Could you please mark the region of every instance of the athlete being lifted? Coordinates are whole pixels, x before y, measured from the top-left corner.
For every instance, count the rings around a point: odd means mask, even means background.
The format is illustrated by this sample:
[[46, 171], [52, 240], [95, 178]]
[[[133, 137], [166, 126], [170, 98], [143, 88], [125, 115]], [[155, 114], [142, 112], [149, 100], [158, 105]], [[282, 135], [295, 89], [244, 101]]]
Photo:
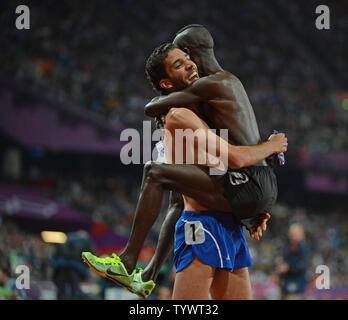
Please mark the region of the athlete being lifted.
[[[172, 165], [151, 163], [145, 166], [143, 183], [130, 238], [126, 248], [120, 255], [101, 259], [89, 253], [83, 253], [84, 260], [98, 273], [111, 279], [143, 297], [148, 295], [153, 287], [153, 281], [146, 282], [146, 269], [143, 274], [134, 270], [140, 250], [147, 234], [158, 215], [164, 190], [173, 190], [193, 199], [204, 209], [233, 214], [233, 217], [242, 222], [250, 229], [255, 219], [262, 217], [261, 221], [270, 210], [277, 197], [277, 189], [275, 175], [264, 159], [272, 154], [286, 151], [288, 141], [283, 134], [273, 136], [268, 142], [260, 144], [261, 141], [254, 113], [242, 84], [235, 76], [221, 68], [215, 58], [213, 50], [213, 41], [208, 31], [200, 26], [189, 26], [179, 32], [172, 45], [163, 45], [156, 49], [149, 59], [147, 65], [147, 73], [154, 85], [170, 94], [155, 99], [146, 106], [146, 115], [155, 116], [167, 113], [166, 120], [168, 126], [172, 128], [190, 128], [194, 130], [198, 128], [208, 128], [207, 124], [188, 109], [173, 109], [168, 113], [171, 107], [183, 107], [197, 103], [206, 121], [212, 128], [221, 129], [228, 128], [228, 141], [233, 144], [228, 146], [228, 173], [223, 176], [210, 176], [205, 168], [193, 165]], [[158, 257], [157, 269], [168, 253], [168, 250], [164, 250]], [[175, 223], [179, 210], [171, 210], [170, 221]], [[169, 235], [172, 235], [173, 223], [163, 223]], [[178, 48], [189, 48], [191, 57], [197, 64], [193, 62], [187, 54]], [[167, 237], [160, 237], [163, 245]], [[167, 248], [172, 249], [172, 244], [167, 242]], [[206, 75], [199, 79], [199, 74]]]

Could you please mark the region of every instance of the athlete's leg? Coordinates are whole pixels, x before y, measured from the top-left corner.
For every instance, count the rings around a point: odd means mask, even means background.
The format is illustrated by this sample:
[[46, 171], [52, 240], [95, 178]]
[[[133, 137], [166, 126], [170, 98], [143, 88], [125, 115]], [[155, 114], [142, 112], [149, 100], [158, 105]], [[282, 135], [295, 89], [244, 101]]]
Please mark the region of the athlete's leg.
[[[170, 120], [172, 125], [167, 125], [172, 137], [176, 133], [180, 133], [179, 129], [184, 130], [189, 129], [198, 134], [193, 134], [199, 142], [205, 142], [204, 147], [197, 148], [195, 144], [194, 151], [194, 160], [198, 155], [201, 159], [205, 159], [205, 165], [209, 166], [213, 166], [220, 169], [228, 166], [230, 168], [240, 168], [253, 165], [263, 160], [272, 154], [286, 151], [287, 144], [287, 140], [283, 134], [275, 135], [270, 138], [268, 142], [252, 146], [235, 146], [228, 143], [228, 133], [225, 138], [223, 135], [224, 131], [220, 131], [221, 137], [212, 132], [206, 123], [193, 112], [185, 108], [172, 108], [166, 116], [165, 121]], [[182, 141], [176, 141], [176, 148], [178, 144], [183, 154]], [[188, 147], [192, 147], [191, 143]], [[196, 164], [197, 162], [192, 162]]]
[[150, 162], [145, 165], [144, 172], [145, 177], [135, 213], [135, 217], [132, 228], [129, 240], [125, 249], [120, 255], [120, 257], [128, 272], [131, 272], [135, 267], [139, 253], [147, 235], [150, 230], [160, 211], [164, 190], [172, 190], [192, 198], [207, 208], [214, 208], [214, 210], [225, 212], [231, 212], [230, 204], [224, 196], [223, 176], [210, 176], [204, 169], [194, 165], [177, 165], [159, 164], [154, 162]]
[[209, 291], [213, 281], [215, 272], [215, 268], [204, 263], [196, 257], [189, 266], [177, 273], [176, 273], [173, 292], [173, 300], [207, 300], [208, 298]]
[[[204, 207], [226, 212], [231, 212], [231, 208], [229, 202], [224, 196], [224, 191], [223, 176], [210, 176], [208, 172], [209, 167], [200, 167], [193, 165], [176, 165], [160, 164], [153, 162], [149, 162], [144, 166], [142, 187], [135, 213], [135, 217], [127, 245], [123, 252], [119, 255], [128, 272], [132, 272], [135, 267], [141, 248], [154, 222], [157, 218], [162, 204], [163, 194], [165, 190], [172, 190], [194, 199]], [[184, 128], [191, 128], [196, 131], [199, 128], [208, 128], [204, 121], [197, 117], [192, 111], [185, 109], [176, 109], [175, 112], [169, 112], [166, 117], [165, 122], [165, 127], [171, 134], [174, 147], [176, 143], [175, 138], [175, 129]]]
[[173, 250], [174, 242], [175, 225], [181, 214], [184, 207], [183, 199], [182, 195], [174, 192], [170, 192], [169, 205], [166, 217], [163, 223], [161, 228], [155, 253], [150, 262], [143, 271], [142, 276], [142, 280], [145, 281], [151, 280], [156, 281], [158, 275], [163, 264], [166, 260], [170, 252]]
[[[165, 127], [164, 142], [166, 154], [166, 158], [173, 164], [178, 164], [182, 163], [191, 164], [203, 164], [206, 166], [218, 168], [222, 170], [221, 175], [227, 170], [227, 164], [229, 157], [233, 163], [234, 154], [233, 147], [226, 141], [211, 131], [208, 125], [192, 111], [185, 108], [172, 108], [165, 117]], [[167, 146], [169, 140], [171, 140], [172, 145]], [[192, 134], [190, 137], [188, 129], [191, 130]], [[182, 133], [187, 132], [187, 135]], [[228, 139], [227, 135], [225, 138]]]
[[[230, 204], [224, 197], [224, 191], [223, 176], [210, 176], [208, 173], [209, 167], [200, 167], [193, 165], [170, 165], [153, 163], [149, 162], [144, 168], [142, 185], [129, 240], [125, 249], [120, 255], [122, 264], [116, 264], [117, 272], [123, 272], [124, 267], [129, 275], [134, 270], [140, 251], [148, 233], [159, 214], [162, 202], [163, 194], [165, 190], [172, 190], [192, 198], [208, 208], [213, 208], [220, 211], [231, 212]], [[83, 257], [93, 270], [97, 270], [100, 274], [107, 275], [108, 261], [101, 259], [89, 253], [83, 253]], [[171, 130], [175, 127], [173, 124], [175, 119], [175, 124], [186, 128], [187, 124], [183, 125], [182, 120], [187, 121], [193, 125], [193, 131], [198, 126], [203, 126], [198, 117], [191, 112], [195, 116], [190, 120], [185, 118], [181, 112], [177, 112], [176, 116], [166, 118], [166, 125], [171, 126]], [[130, 278], [125, 277], [126, 281], [115, 276], [115, 282], [120, 283], [128, 287]], [[172, 225], [174, 231], [174, 222]]]
[[252, 300], [252, 292], [250, 278], [248, 268], [239, 268], [231, 272], [225, 269], [216, 269], [214, 279], [210, 291], [211, 295], [214, 300]]
[[[199, 203], [207, 208], [213, 208], [218, 211], [231, 212], [230, 204], [224, 196], [224, 191], [223, 176], [211, 176], [207, 173], [208, 167], [200, 167], [193, 165], [171, 165], [152, 163], [150, 162], [145, 166], [142, 187], [129, 240], [125, 249], [120, 255], [122, 261], [129, 274], [134, 270], [140, 251], [145, 239], [160, 211], [164, 190], [172, 190], [181, 193], [195, 200]], [[168, 127], [175, 119], [175, 124], [185, 127], [181, 122], [185, 120], [193, 124], [193, 130], [199, 126], [203, 126], [197, 116], [183, 118], [183, 112], [177, 113], [176, 117], [170, 117], [173, 121], [166, 119]], [[175, 125], [171, 127], [173, 129]]]

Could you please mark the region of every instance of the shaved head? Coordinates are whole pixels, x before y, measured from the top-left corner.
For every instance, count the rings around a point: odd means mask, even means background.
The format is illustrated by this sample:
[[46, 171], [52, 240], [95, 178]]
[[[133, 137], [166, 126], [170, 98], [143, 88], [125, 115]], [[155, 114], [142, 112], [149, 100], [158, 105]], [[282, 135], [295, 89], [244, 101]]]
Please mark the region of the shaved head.
[[213, 39], [210, 33], [204, 26], [197, 24], [192, 24], [187, 26], [186, 26], [181, 29], [176, 33], [176, 37], [173, 41], [173, 43], [183, 50], [187, 48], [188, 50], [204, 48], [209, 49], [213, 49], [214, 45]]

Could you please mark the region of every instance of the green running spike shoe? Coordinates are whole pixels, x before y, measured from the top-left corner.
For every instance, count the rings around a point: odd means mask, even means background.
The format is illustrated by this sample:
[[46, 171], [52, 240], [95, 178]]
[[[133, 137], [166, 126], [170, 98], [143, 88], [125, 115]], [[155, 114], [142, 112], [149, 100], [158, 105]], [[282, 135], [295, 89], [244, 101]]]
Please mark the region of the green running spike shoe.
[[119, 257], [113, 252], [112, 257], [100, 258], [96, 256], [89, 252], [83, 252], [82, 257], [83, 259], [93, 271], [99, 275], [112, 281], [121, 286], [132, 293], [136, 294], [143, 299], [143, 296], [134, 291], [131, 286], [136, 270], [134, 269], [132, 273], [128, 274], [127, 270]]
[[134, 275], [132, 283], [130, 285], [131, 288], [135, 294], [144, 299], [148, 297], [151, 293], [155, 286], [155, 285], [154, 281], [150, 280], [145, 282], [143, 282], [142, 278], [142, 274], [143, 270], [139, 268], [139, 272], [138, 270]]

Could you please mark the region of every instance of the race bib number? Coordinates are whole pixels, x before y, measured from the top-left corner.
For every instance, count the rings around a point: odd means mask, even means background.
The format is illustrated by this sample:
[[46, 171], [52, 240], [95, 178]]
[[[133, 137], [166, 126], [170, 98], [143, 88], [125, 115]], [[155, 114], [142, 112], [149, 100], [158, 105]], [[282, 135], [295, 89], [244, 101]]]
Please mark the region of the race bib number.
[[156, 162], [161, 163], [166, 163], [165, 153], [164, 148], [162, 141], [160, 141], [156, 143], [156, 147], [158, 154], [156, 161]]
[[187, 245], [198, 244], [202, 244], [205, 240], [205, 234], [203, 226], [201, 222], [199, 221], [187, 221], [185, 224], [185, 241]]

